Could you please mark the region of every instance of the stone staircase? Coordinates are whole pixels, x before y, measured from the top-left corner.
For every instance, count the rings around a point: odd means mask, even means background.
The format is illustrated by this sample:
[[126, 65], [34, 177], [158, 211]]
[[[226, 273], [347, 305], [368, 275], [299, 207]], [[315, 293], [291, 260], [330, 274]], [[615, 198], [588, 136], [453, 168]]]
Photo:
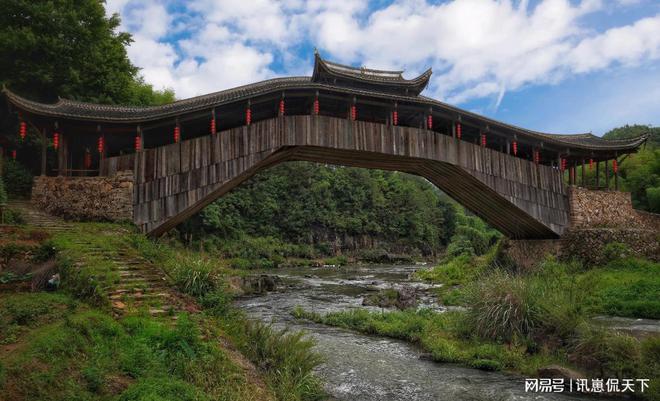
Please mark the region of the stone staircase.
[[[186, 296], [176, 291], [163, 271], [146, 260], [136, 255], [134, 250], [127, 244], [114, 255], [109, 255], [101, 248], [81, 237], [72, 241], [75, 245], [84, 249], [86, 255], [109, 260], [118, 275], [120, 280], [107, 290], [113, 313], [118, 316], [137, 311], [146, 311], [153, 316], [175, 316], [176, 312], [184, 311], [193, 312], [199, 311], [194, 302]], [[8, 207], [19, 212], [28, 225], [53, 233], [63, 232], [72, 228], [71, 224], [62, 219], [37, 210], [26, 200], [14, 200], [7, 203]]]
[[60, 218], [48, 214], [33, 207], [29, 200], [9, 200], [6, 205], [10, 209], [17, 211], [28, 225], [51, 232], [59, 232], [67, 229], [71, 226], [67, 222]]

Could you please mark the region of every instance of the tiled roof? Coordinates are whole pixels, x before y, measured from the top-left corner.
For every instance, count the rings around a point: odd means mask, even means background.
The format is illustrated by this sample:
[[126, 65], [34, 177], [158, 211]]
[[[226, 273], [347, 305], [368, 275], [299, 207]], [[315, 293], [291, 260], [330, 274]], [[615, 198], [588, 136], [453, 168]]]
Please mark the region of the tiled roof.
[[640, 146], [647, 139], [646, 135], [635, 138], [619, 140], [608, 140], [589, 134], [562, 135], [545, 133], [529, 130], [476, 114], [424, 96], [408, 96], [371, 90], [336, 86], [325, 83], [313, 82], [310, 77], [288, 77], [272, 79], [200, 96], [178, 101], [165, 105], [144, 107], [95, 104], [62, 99], [52, 104], [45, 104], [26, 99], [5, 88], [2, 92], [10, 103], [20, 109], [34, 114], [48, 117], [99, 122], [135, 124], [164, 119], [174, 118], [183, 114], [197, 112], [232, 103], [245, 102], [254, 97], [289, 90], [309, 90], [312, 97], [315, 91], [323, 91], [389, 101], [400, 101], [426, 108], [431, 107], [435, 110], [466, 119], [474, 120], [499, 132], [524, 137], [535, 141], [585, 150], [633, 150]]

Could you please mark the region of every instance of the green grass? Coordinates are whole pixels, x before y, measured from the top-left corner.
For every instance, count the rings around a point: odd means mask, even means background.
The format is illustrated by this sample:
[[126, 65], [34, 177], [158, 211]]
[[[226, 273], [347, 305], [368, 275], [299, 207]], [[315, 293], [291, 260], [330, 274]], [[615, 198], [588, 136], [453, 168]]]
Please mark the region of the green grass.
[[[146, 399], [171, 400], [185, 399], [196, 400], [204, 399], [246, 400], [257, 390], [246, 380], [241, 368], [230, 359], [215, 338], [204, 339], [199, 329], [200, 324], [185, 315], [180, 316], [175, 326], [148, 316], [133, 316], [117, 321], [102, 311], [76, 306], [73, 300], [61, 294], [19, 294], [3, 299], [3, 305], [14, 305], [3, 308], [4, 318], [22, 322], [33, 327], [26, 337], [21, 339], [16, 350], [2, 360], [3, 370], [1, 386], [11, 400], [51, 400], [114, 399], [118, 396], [121, 400]], [[46, 301], [46, 306], [38, 306], [38, 301]], [[64, 309], [69, 313], [53, 313]]]
[[595, 268], [579, 275], [581, 279], [592, 283], [593, 289], [588, 300], [588, 308], [591, 313], [640, 318], [660, 319], [660, 263], [631, 258], [626, 258], [613, 261], [602, 267]]
[[257, 365], [265, 375], [266, 380], [278, 399], [282, 401], [311, 401], [325, 399], [325, 394], [320, 381], [314, 373], [314, 369], [322, 362], [322, 358], [311, 349], [315, 343], [302, 332], [291, 332], [287, 330], [277, 330], [266, 324], [244, 320], [230, 319], [224, 319], [224, 326], [236, 345], [241, 351], [245, 355]]
[[106, 294], [119, 282], [119, 275], [110, 259], [118, 256], [120, 251], [126, 249], [126, 238], [136, 233], [132, 227], [114, 224], [92, 223], [78, 223], [73, 225], [71, 229], [54, 234], [48, 244], [58, 251], [58, 263], [62, 276], [62, 286], [75, 296], [97, 306], [107, 306], [109, 302]]
[[541, 364], [559, 363], [565, 360], [561, 355], [554, 355], [547, 353], [527, 355], [525, 346], [516, 346], [493, 342], [485, 342], [470, 335], [465, 325], [465, 316], [458, 312], [437, 313], [429, 310], [412, 310], [384, 312], [370, 312], [363, 309], [356, 309], [322, 315], [296, 308], [293, 312], [295, 318], [311, 320], [315, 322], [354, 330], [368, 334], [380, 335], [403, 340], [418, 344], [437, 362], [457, 363], [483, 370], [507, 370], [530, 374], [535, 373]]

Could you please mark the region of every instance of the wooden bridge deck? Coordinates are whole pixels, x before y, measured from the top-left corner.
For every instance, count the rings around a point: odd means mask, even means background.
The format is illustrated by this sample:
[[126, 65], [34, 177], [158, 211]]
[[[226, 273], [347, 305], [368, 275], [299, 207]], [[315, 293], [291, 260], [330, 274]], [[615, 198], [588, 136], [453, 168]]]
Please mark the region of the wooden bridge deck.
[[331, 117], [303, 115], [278, 117], [225, 131], [123, 156], [105, 159], [102, 166], [102, 174], [112, 174], [119, 170], [130, 169], [134, 170], [134, 221], [145, 233], [160, 235], [186, 219], [260, 170], [284, 161], [302, 160], [360, 167], [402, 171], [423, 176], [467, 208], [509, 237], [530, 239], [559, 237], [569, 223], [567, 189], [558, 170], [427, 130]]

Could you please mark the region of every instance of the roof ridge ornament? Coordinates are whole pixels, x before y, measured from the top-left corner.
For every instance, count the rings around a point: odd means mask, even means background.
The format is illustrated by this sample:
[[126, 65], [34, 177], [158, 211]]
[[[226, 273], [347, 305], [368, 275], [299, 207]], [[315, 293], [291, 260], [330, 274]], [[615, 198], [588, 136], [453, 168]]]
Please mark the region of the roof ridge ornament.
[[430, 68], [417, 77], [412, 79], [405, 79], [403, 76], [403, 71], [370, 69], [365, 66], [355, 67], [338, 63], [323, 59], [315, 48], [314, 58], [315, 60], [312, 81], [322, 83], [332, 83], [333, 85], [361, 89], [367, 88], [376, 92], [389, 93], [410, 97], [417, 97], [425, 89], [429, 82], [432, 71]]

